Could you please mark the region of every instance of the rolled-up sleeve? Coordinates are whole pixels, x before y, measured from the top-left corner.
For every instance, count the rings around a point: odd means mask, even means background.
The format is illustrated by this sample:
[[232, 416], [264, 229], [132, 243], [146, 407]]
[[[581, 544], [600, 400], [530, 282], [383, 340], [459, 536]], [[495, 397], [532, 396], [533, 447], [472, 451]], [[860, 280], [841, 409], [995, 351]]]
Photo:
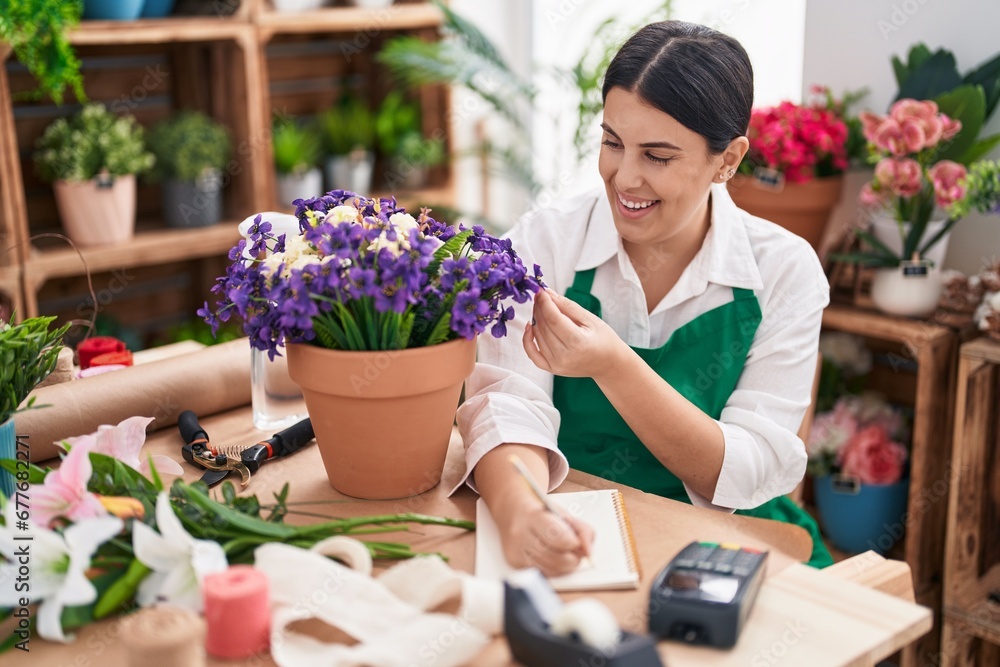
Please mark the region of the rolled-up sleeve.
[[[784, 282], [795, 287], [772, 296], [750, 350], [737, 386], [717, 420], [725, 439], [724, 459], [711, 505], [718, 508], [749, 509], [792, 491], [804, 476], [807, 458], [804, 442], [797, 436], [800, 425], [811, 400], [812, 388], [817, 366], [818, 340], [823, 311], [830, 299], [825, 277], [805, 280]], [[700, 498], [696, 504], [708, 503], [708, 499]]]

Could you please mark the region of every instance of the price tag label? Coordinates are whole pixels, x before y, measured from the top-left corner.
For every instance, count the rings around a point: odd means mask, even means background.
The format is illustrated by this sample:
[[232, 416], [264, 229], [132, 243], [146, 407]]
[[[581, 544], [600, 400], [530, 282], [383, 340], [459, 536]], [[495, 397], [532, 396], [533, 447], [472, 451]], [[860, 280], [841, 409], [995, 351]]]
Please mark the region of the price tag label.
[[754, 182], [757, 187], [775, 192], [779, 192], [783, 190], [785, 183], [785, 177], [783, 173], [775, 169], [764, 167], [757, 167], [753, 173]]

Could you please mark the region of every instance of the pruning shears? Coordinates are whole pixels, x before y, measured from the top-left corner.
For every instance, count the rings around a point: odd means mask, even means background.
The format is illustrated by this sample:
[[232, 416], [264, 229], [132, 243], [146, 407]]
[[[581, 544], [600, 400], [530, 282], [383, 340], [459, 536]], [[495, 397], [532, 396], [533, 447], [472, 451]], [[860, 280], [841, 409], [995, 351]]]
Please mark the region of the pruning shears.
[[241, 478], [241, 486], [246, 487], [252, 476], [265, 462], [294, 453], [308, 444], [315, 438], [311, 420], [305, 419], [263, 441], [247, 446], [212, 447], [208, 434], [201, 426], [194, 412], [186, 410], [179, 415], [178, 426], [185, 443], [181, 450], [184, 460], [206, 470], [200, 480], [210, 487], [219, 483], [232, 472], [237, 472]]

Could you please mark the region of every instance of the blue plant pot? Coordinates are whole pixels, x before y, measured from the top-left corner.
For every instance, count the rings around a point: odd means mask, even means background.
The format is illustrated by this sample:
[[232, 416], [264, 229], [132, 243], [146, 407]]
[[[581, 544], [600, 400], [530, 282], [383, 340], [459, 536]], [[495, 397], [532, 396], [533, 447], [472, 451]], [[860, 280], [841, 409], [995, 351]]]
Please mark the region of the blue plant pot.
[[145, 0], [141, 16], [144, 18], [160, 18], [168, 16], [172, 13], [175, 2], [175, 0]]
[[83, 18], [90, 20], [123, 20], [127, 21], [139, 18], [146, 0], [85, 0]]
[[853, 554], [871, 550], [881, 554], [887, 552], [904, 533], [906, 518], [909, 479], [905, 479], [890, 485], [875, 485], [859, 484], [853, 489], [839, 481], [835, 475], [815, 478], [815, 496], [823, 532], [837, 549]]
[[[16, 459], [16, 433], [14, 420], [11, 418], [0, 425], [0, 459]], [[0, 469], [0, 491], [5, 497], [9, 498], [13, 497], [15, 480], [14, 476], [5, 470]]]

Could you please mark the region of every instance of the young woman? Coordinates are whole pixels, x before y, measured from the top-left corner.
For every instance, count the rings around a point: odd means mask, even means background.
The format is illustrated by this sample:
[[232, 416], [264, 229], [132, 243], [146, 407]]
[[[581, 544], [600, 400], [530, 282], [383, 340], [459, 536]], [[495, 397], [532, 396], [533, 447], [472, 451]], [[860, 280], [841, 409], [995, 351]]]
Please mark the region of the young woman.
[[509, 456], [517, 454], [543, 487], [557, 488], [571, 467], [652, 493], [702, 506], [793, 522], [807, 528], [814, 538], [813, 566], [832, 563], [812, 519], [785, 496], [803, 477], [807, 453], [796, 434], [810, 400], [823, 309], [828, 303], [828, 285], [816, 255], [804, 240], [735, 207], [725, 188], [748, 149], [747, 131], [753, 98], [753, 73], [747, 54], [736, 40], [706, 27], [675, 21], [647, 25], [628, 40], [609, 65], [603, 86], [604, 107], [599, 168], [606, 190], [528, 216], [509, 234], [526, 265], [540, 264], [550, 287], [519, 312], [506, 339], [481, 338], [478, 363], [457, 418], [467, 449], [468, 483], [484, 497], [500, 528], [506, 557], [515, 566], [535, 565], [550, 575], [573, 570], [592, 539], [592, 531], [580, 521], [565, 522], [545, 512], [512, 467]]

